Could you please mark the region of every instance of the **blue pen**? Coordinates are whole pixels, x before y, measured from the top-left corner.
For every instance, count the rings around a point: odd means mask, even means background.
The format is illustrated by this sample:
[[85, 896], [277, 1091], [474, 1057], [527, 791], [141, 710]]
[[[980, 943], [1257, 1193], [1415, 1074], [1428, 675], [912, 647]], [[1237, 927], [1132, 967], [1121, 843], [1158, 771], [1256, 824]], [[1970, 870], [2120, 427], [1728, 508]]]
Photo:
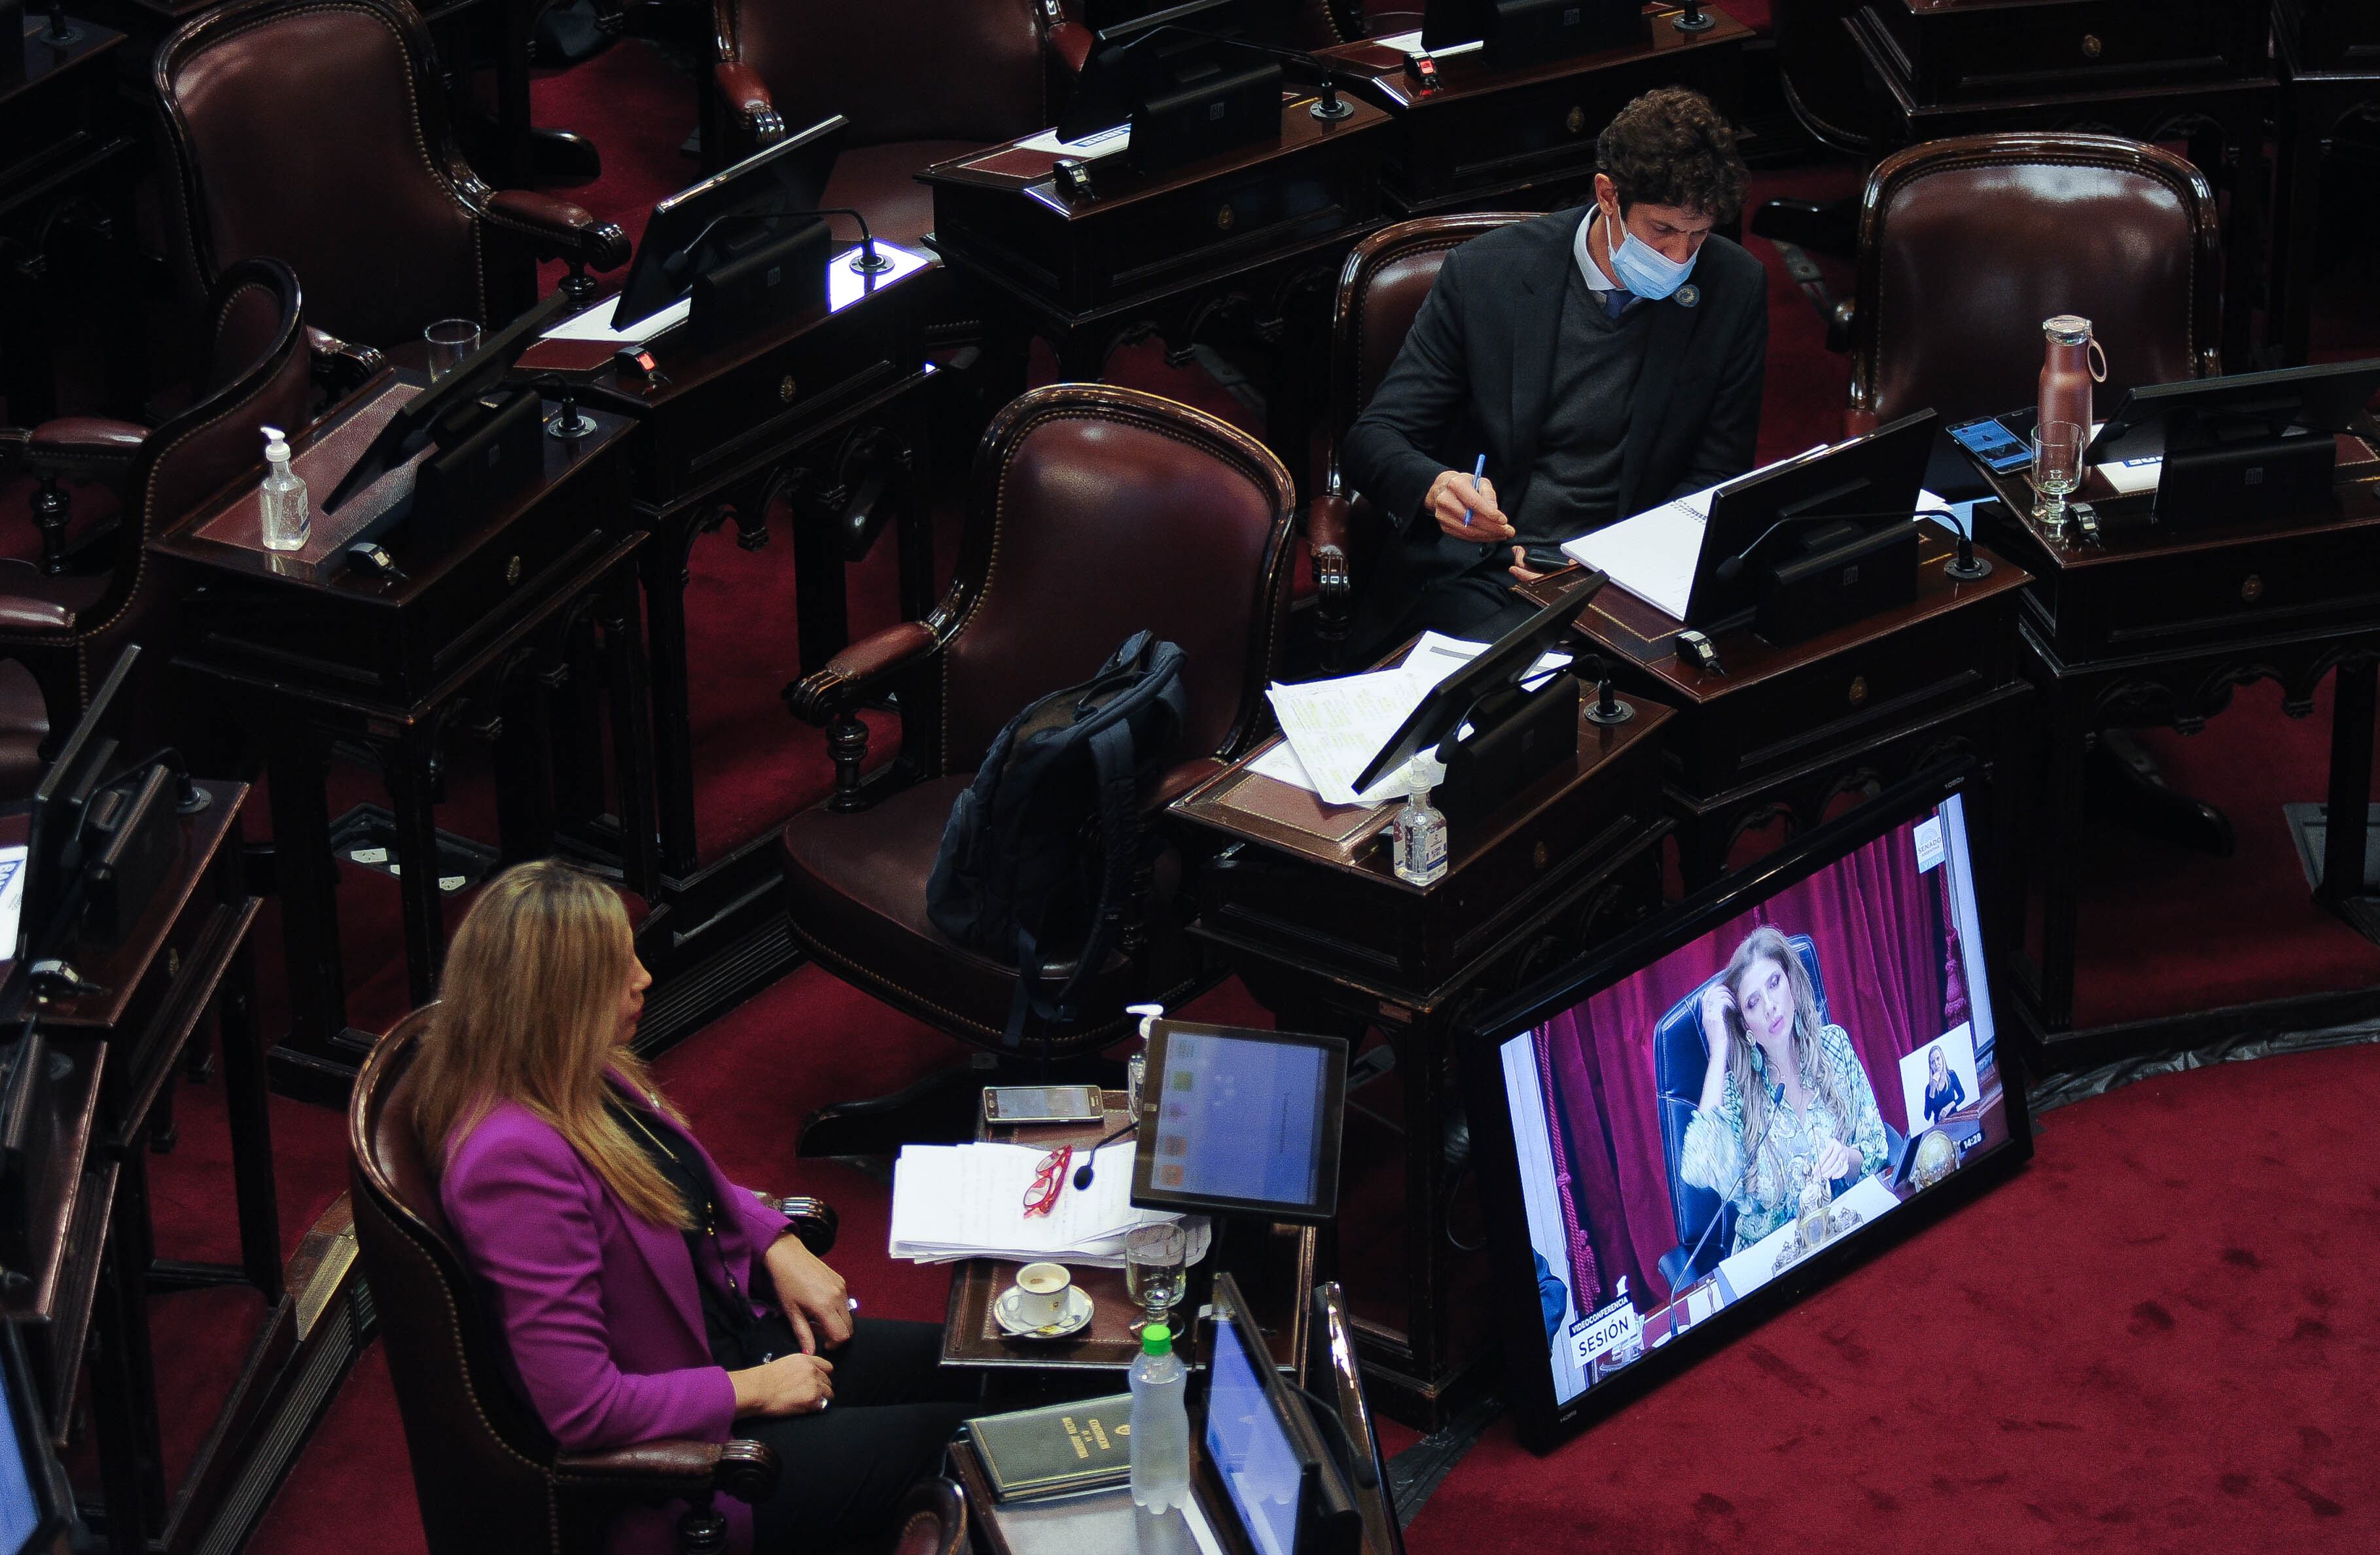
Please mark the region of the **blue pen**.
[[[1476, 457], [1473, 479], [1475, 486], [1484, 476], [1487, 456], [1484, 452]], [[1465, 527], [1470, 526], [1473, 512], [1467, 505], [1464, 511], [1463, 523]]]

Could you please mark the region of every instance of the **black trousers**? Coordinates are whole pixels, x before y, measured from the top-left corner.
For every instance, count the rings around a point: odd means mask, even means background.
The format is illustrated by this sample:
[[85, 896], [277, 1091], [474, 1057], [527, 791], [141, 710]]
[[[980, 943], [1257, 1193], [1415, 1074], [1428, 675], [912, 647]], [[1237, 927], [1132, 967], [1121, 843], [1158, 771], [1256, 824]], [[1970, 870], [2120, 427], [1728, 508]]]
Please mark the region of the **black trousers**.
[[934, 1470], [959, 1422], [979, 1411], [977, 1381], [970, 1373], [939, 1366], [942, 1329], [937, 1324], [860, 1318], [850, 1341], [826, 1356], [832, 1364], [833, 1402], [820, 1414], [788, 1417], [750, 1417], [735, 1422], [735, 1435], [769, 1443], [781, 1461], [776, 1494], [754, 1509], [754, 1555], [776, 1555], [831, 1548], [886, 1525], [901, 1496], [919, 1477]]

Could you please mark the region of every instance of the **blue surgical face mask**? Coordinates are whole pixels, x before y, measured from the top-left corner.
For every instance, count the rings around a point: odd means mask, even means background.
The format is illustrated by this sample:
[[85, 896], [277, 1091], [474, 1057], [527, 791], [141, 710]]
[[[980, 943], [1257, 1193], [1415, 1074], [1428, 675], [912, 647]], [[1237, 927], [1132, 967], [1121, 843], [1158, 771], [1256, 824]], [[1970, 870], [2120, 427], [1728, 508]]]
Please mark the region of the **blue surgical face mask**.
[[1694, 268], [1698, 253], [1682, 262], [1671, 260], [1652, 247], [1633, 237], [1622, 221], [1613, 218], [1609, 209], [1597, 207], [1618, 238], [1609, 246], [1612, 271], [1621, 286], [1635, 296], [1654, 300], [1666, 299], [1686, 282]]

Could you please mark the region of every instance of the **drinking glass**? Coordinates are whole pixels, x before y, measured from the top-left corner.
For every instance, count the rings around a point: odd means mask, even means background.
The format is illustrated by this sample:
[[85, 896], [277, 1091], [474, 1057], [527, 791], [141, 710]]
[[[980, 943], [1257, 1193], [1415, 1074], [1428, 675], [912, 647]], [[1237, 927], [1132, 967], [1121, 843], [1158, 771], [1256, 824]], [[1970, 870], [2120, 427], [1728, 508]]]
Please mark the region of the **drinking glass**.
[[2034, 515], [2053, 526], [2063, 526], [2066, 515], [2066, 497], [2082, 484], [2083, 449], [2087, 440], [2083, 428], [2072, 423], [2052, 422], [2038, 426], [2032, 438], [2034, 455], [2032, 478], [2040, 501]]
[[1145, 1308], [1146, 1316], [1131, 1325], [1135, 1331], [1147, 1323], [1164, 1321], [1169, 1311], [1182, 1300], [1186, 1291], [1187, 1235], [1178, 1223], [1160, 1223], [1137, 1226], [1125, 1236], [1124, 1248], [1127, 1295]]
[[467, 319], [450, 319], [434, 322], [424, 331], [424, 338], [428, 347], [429, 369], [433, 381], [449, 374], [480, 347], [481, 333], [479, 324]]

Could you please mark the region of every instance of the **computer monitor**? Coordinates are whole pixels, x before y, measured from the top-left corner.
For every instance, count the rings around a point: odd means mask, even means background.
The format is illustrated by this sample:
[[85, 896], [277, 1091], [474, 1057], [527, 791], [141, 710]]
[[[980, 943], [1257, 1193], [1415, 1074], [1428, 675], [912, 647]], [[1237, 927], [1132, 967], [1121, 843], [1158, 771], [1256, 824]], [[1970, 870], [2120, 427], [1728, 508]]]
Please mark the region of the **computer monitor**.
[[[327, 514], [431, 446], [434, 433], [442, 420], [472, 425], [480, 414], [480, 401], [498, 390], [522, 353], [538, 340], [547, 325], [572, 304], [568, 295], [558, 290], [482, 343], [470, 356], [398, 408], [321, 504]], [[392, 527], [403, 510], [395, 509], [375, 523], [377, 532]]]
[[1404, 1547], [1384, 1453], [1363, 1388], [1353, 1321], [1341, 1284], [1332, 1279], [1318, 1284], [1313, 1292], [1311, 1342], [1306, 1373], [1318, 1405], [1329, 1405], [1338, 1423], [1338, 1430], [1325, 1433], [1349, 1484], [1373, 1555], [1403, 1555]]
[[2169, 445], [2234, 437], [2279, 437], [2295, 432], [2346, 433], [2380, 393], [2380, 358], [2227, 375], [2130, 389], [2094, 440], [2085, 457], [2094, 464], [2164, 456]]
[[14, 1324], [0, 1324], [0, 1555], [47, 1555], [67, 1525], [71, 1491], [61, 1466], [53, 1452], [21, 1336]]
[[1183, 1211], [1256, 1214], [1273, 1221], [1323, 1224], [1336, 1213], [1349, 1044], [1342, 1038], [1232, 1029], [1160, 1019], [1151, 1023], [1130, 1199], [1136, 1205]]
[[[2023, 1085], [2010, 1054], [1998, 1047], [1978, 863], [1993, 854], [1971, 844], [1974, 779], [1969, 764], [1911, 780], [1576, 960], [1457, 1034], [1490, 1245], [1492, 1296], [1508, 1344], [1507, 1393], [1525, 1439], [1538, 1448], [1625, 1402], [2005, 1175], [2031, 1152]], [[1798, 1111], [1780, 1098], [1786, 1073], [1806, 1097]]]
[[1422, 11], [1421, 47], [1426, 53], [1479, 42], [1490, 64], [1500, 67], [1527, 60], [1552, 60], [1645, 37], [1647, 28], [1640, 0], [1427, 0]]
[[1232, 1276], [1219, 1273], [1213, 1286], [1207, 1395], [1202, 1437], [1204, 1457], [1220, 1488], [1223, 1505], [1245, 1548], [1259, 1555], [1352, 1555], [1360, 1543], [1362, 1525], [1342, 1477], [1330, 1458], [1305, 1404], [1285, 1383]]
[[836, 114], [655, 203], [613, 312], [612, 326], [620, 330], [649, 317], [687, 295], [703, 271], [727, 263], [759, 245], [790, 235], [820, 204], [849, 121]]
[[127, 688], [142, 652], [138, 645], [127, 645], [45, 769], [30, 802], [25, 857], [21, 865], [20, 903], [14, 943], [16, 957], [7, 990], [0, 1001], [12, 1013], [23, 976], [37, 959], [56, 955], [74, 939], [87, 860], [85, 824], [95, 798], [110, 784], [128, 775], [122, 770], [124, 725], [132, 711]]
[[1208, 83], [1224, 102], [1230, 82], [1269, 73], [1277, 87], [1280, 70], [1271, 61], [1216, 39], [1244, 37], [1257, 42], [1280, 42], [1257, 0], [1181, 0], [1159, 6], [1113, 6], [1113, 20], [1095, 20], [1095, 42], [1072, 90], [1056, 130], [1062, 141], [1076, 142], [1128, 124], [1152, 103]]
[[1719, 487], [1712, 498], [1687, 606], [1686, 625], [1706, 631], [1733, 624], [1750, 615], [1758, 601], [1764, 566], [1837, 523], [1867, 531], [1908, 525], [1917, 503], [1939, 418], [1930, 408], [1904, 416], [1869, 433], [1760, 469]]

